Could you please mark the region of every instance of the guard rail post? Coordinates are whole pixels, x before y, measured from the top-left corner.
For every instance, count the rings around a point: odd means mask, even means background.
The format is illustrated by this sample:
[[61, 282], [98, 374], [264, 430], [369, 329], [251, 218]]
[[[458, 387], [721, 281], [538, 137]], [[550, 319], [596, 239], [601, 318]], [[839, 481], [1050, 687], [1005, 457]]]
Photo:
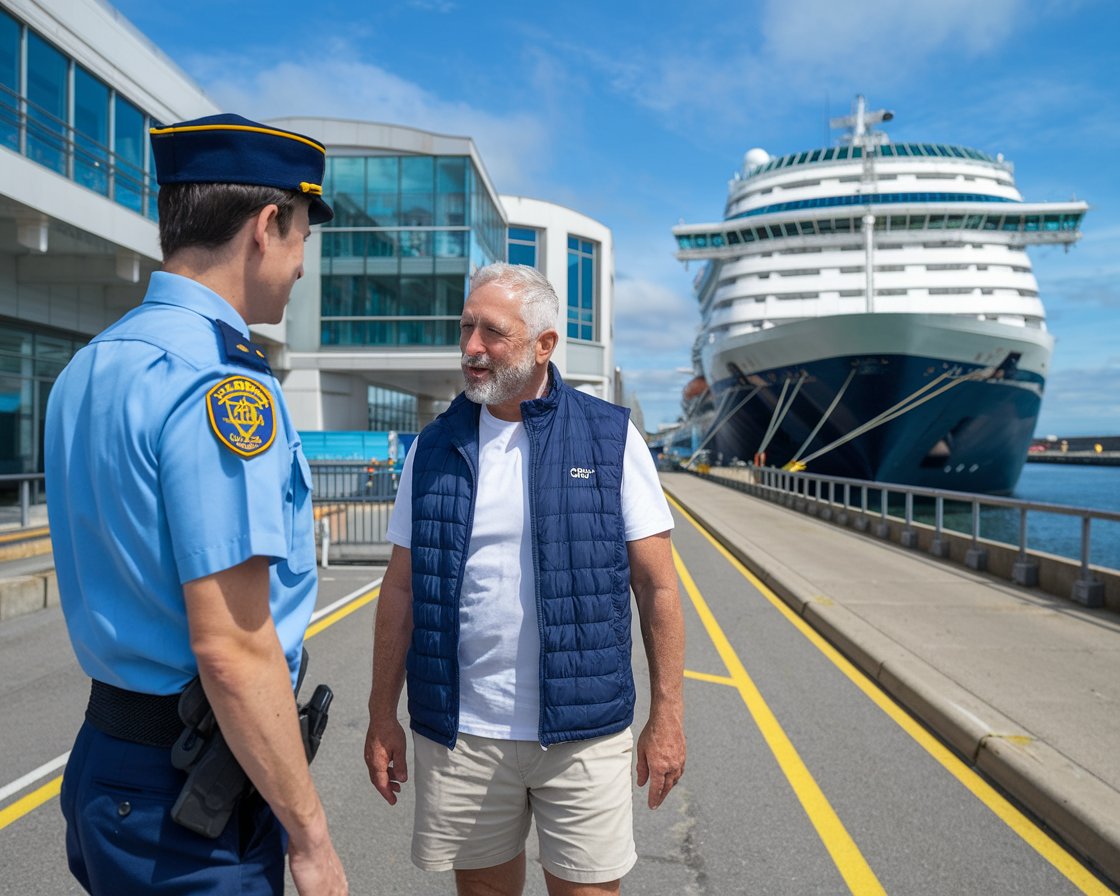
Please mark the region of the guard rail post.
[[1081, 527], [1082, 531], [1081, 540], [1081, 565], [1078, 579], [1073, 583], [1071, 596], [1073, 600], [1090, 608], [1098, 608], [1104, 605], [1104, 585], [1093, 577], [1090, 567], [1090, 516], [1082, 516]]
[[902, 545], [909, 548], [917, 547], [919, 543], [918, 531], [913, 526], [913, 493], [908, 490], [905, 494], [905, 524], [900, 539]]
[[945, 558], [949, 556], [949, 540], [943, 537], [944, 509], [944, 496], [938, 495], [935, 499], [935, 523], [933, 539], [929, 549], [930, 554], [939, 558]]
[[870, 520], [868, 513], [868, 488], [865, 483], [864, 485], [859, 486], [861, 494], [860, 510], [860, 514], [855, 521], [855, 528], [859, 531], [864, 532], [869, 528]]
[[890, 533], [890, 525], [888, 519], [888, 488], [881, 488], [880, 507], [880, 520], [876, 528], [876, 535], [881, 538], [888, 538]]
[[1019, 536], [1019, 553], [1012, 567], [1012, 581], [1019, 585], [1026, 587], [1036, 587], [1039, 583], [1039, 565], [1037, 560], [1028, 556], [1026, 549], [1027, 535], [1027, 510], [1024, 506], [1020, 509]]
[[966, 554], [965, 561], [966, 566], [977, 571], [987, 571], [988, 551], [979, 545], [980, 529], [980, 504], [978, 500], [973, 500], [971, 505], [972, 513], [972, 542]]

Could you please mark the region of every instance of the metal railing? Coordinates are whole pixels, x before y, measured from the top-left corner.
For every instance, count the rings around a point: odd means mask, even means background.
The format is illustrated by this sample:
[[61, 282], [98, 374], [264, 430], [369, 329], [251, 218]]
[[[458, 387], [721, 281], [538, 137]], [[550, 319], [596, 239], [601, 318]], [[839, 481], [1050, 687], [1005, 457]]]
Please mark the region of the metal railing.
[[[0, 144], [142, 215], [154, 219], [157, 188], [152, 176], [136, 165], [8, 87], [0, 85]], [[147, 138], [146, 130], [140, 137]]]
[[328, 553], [337, 558], [365, 559], [380, 557], [388, 545], [386, 533], [399, 481], [399, 470], [388, 464], [380, 462], [360, 462], [312, 461], [311, 466], [313, 487], [313, 503], [317, 520], [316, 537], [320, 544], [322, 565], [328, 565]]
[[44, 482], [44, 474], [40, 473], [33, 474], [0, 474], [0, 494], [7, 491], [6, 487], [9, 483], [14, 484], [17, 495], [20, 528], [27, 528], [30, 524], [30, 511], [33, 504], [44, 503], [44, 498], [40, 484]]
[[[1032, 587], [1039, 583], [1039, 561], [1028, 550], [1056, 553], [1051, 549], [1029, 543], [1028, 516], [1045, 514], [1073, 518], [1080, 522], [1076, 556], [1079, 568], [1072, 596], [1076, 601], [1098, 607], [1103, 598], [1104, 587], [1091, 570], [1093, 524], [1120, 524], [1120, 512], [1029, 501], [996, 496], [875, 482], [776, 469], [748, 467], [749, 477], [742, 480], [711, 471], [703, 475], [739, 489], [784, 502], [799, 510], [814, 509], [820, 517], [847, 524], [850, 514], [855, 514], [854, 526], [865, 531], [875, 522], [875, 535], [888, 537], [891, 520], [902, 523], [901, 543], [912, 548], [918, 544], [916, 498], [926, 502], [924, 525], [933, 528], [929, 553], [942, 557], [948, 556], [948, 533], [956, 533], [971, 538], [965, 561], [968, 566], [981, 572], [987, 568], [988, 553], [982, 539], [1018, 548], [1011, 576], [1016, 584]], [[961, 528], [947, 525], [946, 505], [968, 508], [967, 521]], [[1008, 516], [1015, 521], [1015, 541], [1002, 537], [1008, 528]], [[982, 526], [986, 519], [989, 531], [982, 534]], [[992, 511], [1000, 511], [1004, 516], [995, 518]], [[1115, 568], [1104, 564], [1096, 564], [1102, 568]], [[954, 522], [964, 516], [956, 513]]]

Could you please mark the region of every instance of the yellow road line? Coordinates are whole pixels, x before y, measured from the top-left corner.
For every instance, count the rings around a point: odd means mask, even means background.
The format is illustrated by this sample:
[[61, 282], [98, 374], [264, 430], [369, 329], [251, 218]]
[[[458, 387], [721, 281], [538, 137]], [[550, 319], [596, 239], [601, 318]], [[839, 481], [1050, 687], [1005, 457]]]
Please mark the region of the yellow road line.
[[0, 830], [22, 817], [29, 813], [48, 800], [58, 795], [61, 788], [62, 777], [59, 776], [0, 811]]
[[885, 891], [854, 841], [846, 830], [748, 674], [699, 591], [674, 546], [673, 559], [683, 584], [712, 641], [724, 662], [745, 704], [850, 891], [858, 896], [885, 895]]
[[313, 637], [320, 632], [373, 601], [379, 596], [381, 586], [378, 586], [308, 627], [305, 634], [305, 640]]
[[[62, 776], [60, 775], [0, 811], [0, 830], [37, 808], [48, 800], [58, 795], [61, 788]], [[370, 603], [379, 596], [380, 589], [379, 585], [307, 628], [305, 639], [310, 638], [354, 612]]]
[[838, 651], [732, 554], [672, 496], [668, 496], [670, 502], [716, 549], [719, 553], [775, 607], [824, 655], [872, 701], [1004, 823], [1083, 893], [1093, 896], [1108, 896], [1113, 892], [1106, 887], [1073, 856], [1014, 806], [976, 772], [889, 697], [880, 687]]

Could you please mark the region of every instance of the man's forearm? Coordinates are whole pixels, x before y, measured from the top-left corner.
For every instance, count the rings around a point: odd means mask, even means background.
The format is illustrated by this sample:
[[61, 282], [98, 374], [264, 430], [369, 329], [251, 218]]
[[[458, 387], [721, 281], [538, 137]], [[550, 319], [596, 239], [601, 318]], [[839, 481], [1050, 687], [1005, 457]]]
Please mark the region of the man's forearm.
[[660, 588], [652, 594], [637, 598], [643, 642], [648, 664], [650, 681], [650, 705], [651, 717], [670, 711], [679, 717], [683, 704], [684, 626], [677, 588]]
[[369, 705], [370, 720], [378, 721], [395, 718], [405, 678], [405, 663], [412, 634], [412, 616], [411, 573], [400, 553], [402, 549], [395, 548], [395, 562], [387, 569], [379, 598], [375, 624], [372, 681]]
[[297, 847], [313, 849], [320, 841], [328, 841], [325, 814], [311, 779], [300, 733], [290, 673], [268, 609], [268, 567], [265, 558], [254, 558], [241, 566], [187, 584], [184, 588], [193, 649], [198, 662], [200, 678], [223, 735], [245, 773], [276, 814]]

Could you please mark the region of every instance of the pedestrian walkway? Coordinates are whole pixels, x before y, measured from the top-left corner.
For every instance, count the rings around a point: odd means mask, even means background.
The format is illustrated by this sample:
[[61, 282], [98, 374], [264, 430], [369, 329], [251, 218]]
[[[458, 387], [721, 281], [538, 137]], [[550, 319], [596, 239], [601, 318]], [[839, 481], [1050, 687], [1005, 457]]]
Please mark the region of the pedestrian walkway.
[[891, 695], [1115, 882], [1120, 876], [1120, 616], [1024, 588], [818, 519], [686, 473], [661, 473], [664, 489], [763, 581]]

